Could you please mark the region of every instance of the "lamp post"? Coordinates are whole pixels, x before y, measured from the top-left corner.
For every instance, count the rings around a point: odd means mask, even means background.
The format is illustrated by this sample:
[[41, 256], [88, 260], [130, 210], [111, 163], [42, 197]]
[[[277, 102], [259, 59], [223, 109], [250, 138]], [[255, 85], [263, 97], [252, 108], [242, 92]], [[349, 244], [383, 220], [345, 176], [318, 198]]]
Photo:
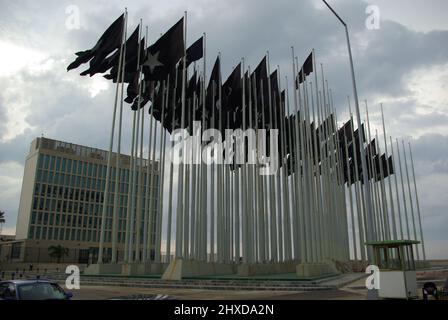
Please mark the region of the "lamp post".
[[[366, 160], [364, 147], [363, 142], [363, 132], [359, 132], [360, 134], [358, 135], [359, 141], [361, 159], [363, 182], [364, 180], [364, 190], [366, 202], [366, 210], [367, 220], [366, 224], [367, 230], [366, 240], [369, 241], [375, 240], [372, 227], [374, 223], [372, 209], [372, 202], [370, 188], [368, 181], [367, 165]], [[355, 108], [358, 125], [359, 130], [361, 131], [361, 119], [359, 107], [359, 103], [354, 69], [353, 60], [348, 29], [347, 25], [342, 19], [327, 2], [326, 0], [322, 0], [325, 4], [342, 24], [344, 26], [346, 35], [347, 45], [349, 56], [351, 71], [354, 98], [355, 102]], [[368, 248], [368, 255], [371, 259], [371, 248]]]

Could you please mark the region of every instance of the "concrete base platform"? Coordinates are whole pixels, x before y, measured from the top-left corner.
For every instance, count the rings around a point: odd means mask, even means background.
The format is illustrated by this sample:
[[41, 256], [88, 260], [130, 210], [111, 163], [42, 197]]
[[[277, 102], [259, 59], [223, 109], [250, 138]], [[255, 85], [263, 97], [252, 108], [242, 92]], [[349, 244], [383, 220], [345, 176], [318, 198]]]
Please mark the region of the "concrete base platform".
[[303, 263], [296, 266], [296, 272], [297, 276], [302, 277], [316, 277], [321, 276], [327, 274], [334, 274], [339, 273], [334, 266], [333, 266], [328, 263]]
[[122, 264], [121, 273], [123, 275], [129, 276], [142, 275], [160, 274], [164, 273], [168, 265], [169, 264], [163, 263], [124, 263], [126, 264]]
[[162, 276], [162, 280], [180, 280], [184, 278], [190, 277], [207, 276], [236, 274], [236, 266], [232, 264], [227, 264], [207, 262], [180, 259], [176, 258], [171, 262]]
[[296, 268], [297, 262], [291, 261], [290, 262], [268, 263], [245, 263], [238, 266], [238, 275], [247, 277], [267, 275], [292, 273], [296, 272]]
[[84, 274], [89, 275], [113, 274], [121, 274], [122, 266], [121, 264], [116, 263], [114, 264], [92, 264], [88, 266], [84, 269]]

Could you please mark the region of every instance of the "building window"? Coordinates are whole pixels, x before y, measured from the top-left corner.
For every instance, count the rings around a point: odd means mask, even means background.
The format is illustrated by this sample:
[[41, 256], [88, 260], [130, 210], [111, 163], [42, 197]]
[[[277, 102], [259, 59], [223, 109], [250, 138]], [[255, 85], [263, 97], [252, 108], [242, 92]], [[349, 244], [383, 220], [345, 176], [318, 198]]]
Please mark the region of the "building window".
[[30, 226], [28, 236], [29, 239], [33, 239], [34, 237], [34, 226]]
[[42, 168], [43, 159], [43, 155], [40, 155], [38, 158], [38, 168]]
[[11, 259], [18, 259], [20, 258], [21, 248], [21, 244], [20, 242], [18, 243], [14, 243], [12, 244], [11, 255]]
[[55, 157], [53, 156], [51, 156], [50, 159], [50, 170], [54, 170], [55, 161]]
[[60, 157], [56, 157], [56, 169], [55, 167], [56, 171], [59, 171], [61, 159]]

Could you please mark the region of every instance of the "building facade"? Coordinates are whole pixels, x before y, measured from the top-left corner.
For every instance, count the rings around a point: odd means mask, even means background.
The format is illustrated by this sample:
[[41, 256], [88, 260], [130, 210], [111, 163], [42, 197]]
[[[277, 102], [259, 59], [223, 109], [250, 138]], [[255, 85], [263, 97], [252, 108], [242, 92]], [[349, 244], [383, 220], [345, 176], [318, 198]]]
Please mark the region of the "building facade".
[[[107, 161], [107, 151], [41, 137], [35, 139], [32, 143], [26, 160], [17, 222], [16, 241], [23, 241], [20, 252], [14, 251], [14, 257], [24, 261], [49, 262], [55, 259], [50, 256], [50, 247], [58, 244], [69, 249], [68, 255], [61, 259], [82, 263], [87, 263], [97, 259], [100, 236], [102, 209], [106, 179]], [[105, 235], [105, 261], [110, 259], [112, 247], [112, 221], [115, 197], [118, 196], [117, 216], [118, 216], [116, 237], [118, 262], [123, 258], [127, 223], [128, 196], [131, 156], [120, 155], [118, 175], [118, 194], [115, 195], [115, 179], [117, 175], [116, 160], [117, 154], [113, 153], [112, 158]], [[141, 190], [141, 196], [134, 195], [134, 208], [142, 209], [140, 217], [145, 217], [145, 202], [147, 208], [151, 207], [152, 217], [147, 220], [152, 222], [150, 228], [153, 247], [155, 240], [156, 219], [159, 209], [159, 184], [158, 163], [156, 162], [148, 168], [149, 161], [139, 159], [134, 181], [138, 181], [136, 190]], [[140, 243], [143, 247], [143, 233], [140, 233]], [[148, 192], [146, 188], [148, 180], [151, 186]], [[141, 201], [140, 205], [136, 205], [136, 201]]]

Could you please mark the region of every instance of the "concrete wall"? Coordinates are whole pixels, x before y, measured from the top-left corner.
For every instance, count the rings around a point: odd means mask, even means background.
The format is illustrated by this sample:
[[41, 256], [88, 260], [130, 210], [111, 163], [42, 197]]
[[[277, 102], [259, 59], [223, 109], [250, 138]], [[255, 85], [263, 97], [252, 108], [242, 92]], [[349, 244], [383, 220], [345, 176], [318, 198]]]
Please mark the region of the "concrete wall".
[[31, 214], [32, 205], [35, 180], [36, 171], [38, 160], [38, 151], [36, 147], [37, 140], [34, 140], [31, 146], [29, 155], [27, 156], [25, 164], [22, 185], [18, 214], [16, 228], [16, 239], [26, 239], [28, 235], [28, 232]]

